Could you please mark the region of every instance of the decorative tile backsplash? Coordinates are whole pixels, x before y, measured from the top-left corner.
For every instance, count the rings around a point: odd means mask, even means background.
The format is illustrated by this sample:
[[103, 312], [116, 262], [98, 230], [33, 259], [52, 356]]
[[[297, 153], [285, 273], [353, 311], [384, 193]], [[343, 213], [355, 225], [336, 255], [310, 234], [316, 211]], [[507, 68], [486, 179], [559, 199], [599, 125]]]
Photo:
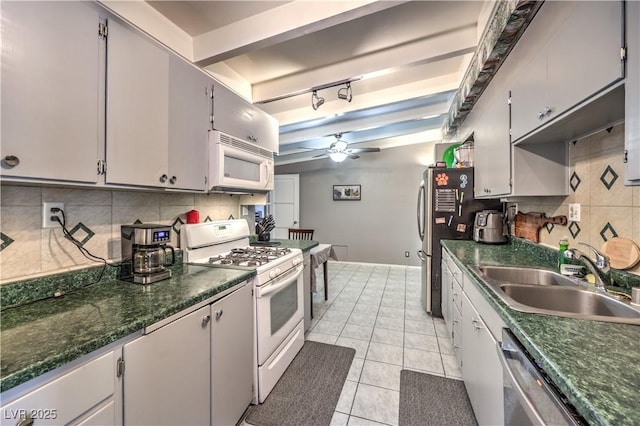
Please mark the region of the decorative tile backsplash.
[[[570, 247], [574, 247], [583, 242], [599, 248], [609, 239], [616, 236], [630, 238], [640, 245], [640, 186], [625, 186], [623, 177], [624, 173], [623, 152], [624, 148], [624, 123], [570, 143], [569, 147], [570, 159], [570, 171], [569, 175], [570, 195], [566, 197], [541, 197], [523, 198], [518, 201], [518, 210], [524, 213], [531, 212], [544, 212], [548, 216], [565, 215], [569, 218], [569, 204], [580, 203], [581, 217], [579, 222], [570, 221], [566, 227], [558, 225], [545, 227], [540, 232], [540, 243], [557, 249], [559, 240], [564, 236], [569, 236]], [[640, 275], [640, 264], [636, 266], [629, 271]]]
[[223, 220], [233, 217], [238, 218], [241, 196], [225, 194], [196, 194], [66, 188], [9, 184], [3, 182], [0, 188], [0, 283], [84, 267], [97, 264], [86, 259], [74, 245], [64, 237], [61, 227], [42, 229], [42, 202], [64, 202], [67, 227], [72, 235], [92, 254], [110, 260], [120, 260], [120, 228], [121, 224], [146, 223], [159, 223], [173, 226], [172, 244], [178, 248], [180, 228], [186, 221], [186, 212], [194, 209], [198, 210], [202, 221]]

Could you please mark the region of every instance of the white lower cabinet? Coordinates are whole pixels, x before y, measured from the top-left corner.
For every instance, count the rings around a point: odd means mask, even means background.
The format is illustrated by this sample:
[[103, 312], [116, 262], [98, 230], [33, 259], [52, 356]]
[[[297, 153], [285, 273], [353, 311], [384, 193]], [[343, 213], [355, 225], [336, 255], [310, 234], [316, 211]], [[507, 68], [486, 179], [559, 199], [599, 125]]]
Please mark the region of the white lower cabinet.
[[210, 305], [200, 309], [172, 322], [167, 325], [124, 345], [123, 354], [125, 363], [124, 384], [124, 425], [210, 425], [210, 388], [211, 384], [210, 363]]
[[[86, 362], [62, 371], [61, 375], [45, 383], [35, 383], [33, 390], [2, 406], [0, 424], [5, 425], [27, 425], [30, 418], [36, 425], [117, 424], [121, 424], [121, 417], [117, 415], [118, 404], [116, 399], [119, 395], [116, 384], [118, 380], [115, 373], [116, 351], [111, 350], [106, 353], [100, 354]], [[3, 394], [3, 402], [10, 398]]]
[[503, 373], [496, 349], [496, 343], [501, 337], [501, 331], [506, 325], [466, 274], [453, 263], [449, 253], [443, 251], [443, 277], [447, 276], [444, 272], [453, 270], [459, 273], [458, 278], [450, 272], [451, 280], [449, 296], [441, 302], [449, 306], [449, 315], [444, 317], [447, 326], [451, 331], [455, 355], [477, 420], [480, 425], [504, 425], [503, 392]]
[[462, 325], [463, 345], [462, 357], [463, 367], [463, 379], [477, 419], [480, 425], [499, 425], [504, 424], [503, 395], [503, 373], [496, 349], [496, 341], [489, 330], [478, 312], [465, 293], [462, 297], [464, 314]]
[[238, 289], [211, 304], [189, 313], [125, 345], [122, 353], [125, 364], [124, 381], [124, 425], [235, 425], [253, 399], [253, 306], [252, 283], [246, 283]]
[[212, 323], [211, 361], [212, 381], [212, 424], [218, 426], [233, 425], [237, 423], [253, 399], [253, 377], [254, 373], [253, 338], [254, 316], [252, 284], [248, 284], [230, 295], [211, 305]]

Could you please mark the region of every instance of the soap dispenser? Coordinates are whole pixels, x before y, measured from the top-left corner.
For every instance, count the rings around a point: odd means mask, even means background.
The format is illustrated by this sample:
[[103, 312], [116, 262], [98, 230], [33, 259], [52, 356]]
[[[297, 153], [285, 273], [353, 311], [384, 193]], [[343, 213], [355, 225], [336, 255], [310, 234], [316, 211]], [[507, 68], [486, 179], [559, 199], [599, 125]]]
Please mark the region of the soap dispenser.
[[562, 272], [561, 268], [563, 264], [567, 264], [568, 262], [564, 255], [564, 253], [569, 247], [568, 237], [564, 236], [560, 239], [559, 243], [559, 247], [558, 260], [557, 268], [558, 272]]

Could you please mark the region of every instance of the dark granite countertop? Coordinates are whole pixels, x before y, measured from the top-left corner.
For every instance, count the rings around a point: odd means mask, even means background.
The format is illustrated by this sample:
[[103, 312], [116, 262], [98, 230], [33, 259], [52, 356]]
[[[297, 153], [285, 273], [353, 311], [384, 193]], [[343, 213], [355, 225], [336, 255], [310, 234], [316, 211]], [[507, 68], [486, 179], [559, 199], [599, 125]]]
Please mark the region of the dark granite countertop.
[[458, 241], [447, 240], [441, 243], [454, 256], [454, 260], [465, 270], [482, 293], [533, 357], [540, 361], [545, 372], [584, 418], [592, 425], [640, 425], [640, 415], [638, 399], [640, 388], [640, 326], [620, 324], [517, 312], [509, 308], [490, 291], [466, 266], [479, 264], [531, 266], [554, 269], [553, 259], [531, 245], [516, 243], [505, 245], [484, 245], [469, 241]]
[[192, 306], [240, 283], [255, 275], [255, 271], [246, 271], [186, 265], [174, 269], [174, 275], [171, 279], [157, 282], [147, 286], [109, 279], [99, 283], [74, 290], [60, 297], [41, 300], [1, 310], [2, 320], [0, 326], [0, 343], [2, 347], [0, 355], [0, 391], [5, 391], [81, 357]]

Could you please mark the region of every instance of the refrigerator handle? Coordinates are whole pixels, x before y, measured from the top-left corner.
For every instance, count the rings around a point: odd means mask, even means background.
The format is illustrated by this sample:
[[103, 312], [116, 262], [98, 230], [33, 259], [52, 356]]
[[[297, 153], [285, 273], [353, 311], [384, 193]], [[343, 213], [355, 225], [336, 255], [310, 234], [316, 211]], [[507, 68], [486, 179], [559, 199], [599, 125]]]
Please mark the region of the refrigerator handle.
[[428, 258], [427, 257], [426, 253], [422, 250], [418, 250], [417, 253], [418, 258], [422, 261], [424, 261]]
[[419, 236], [421, 241], [424, 241], [425, 231], [425, 214], [424, 207], [425, 185], [423, 181], [419, 187], [418, 197], [417, 202], [417, 223]]

